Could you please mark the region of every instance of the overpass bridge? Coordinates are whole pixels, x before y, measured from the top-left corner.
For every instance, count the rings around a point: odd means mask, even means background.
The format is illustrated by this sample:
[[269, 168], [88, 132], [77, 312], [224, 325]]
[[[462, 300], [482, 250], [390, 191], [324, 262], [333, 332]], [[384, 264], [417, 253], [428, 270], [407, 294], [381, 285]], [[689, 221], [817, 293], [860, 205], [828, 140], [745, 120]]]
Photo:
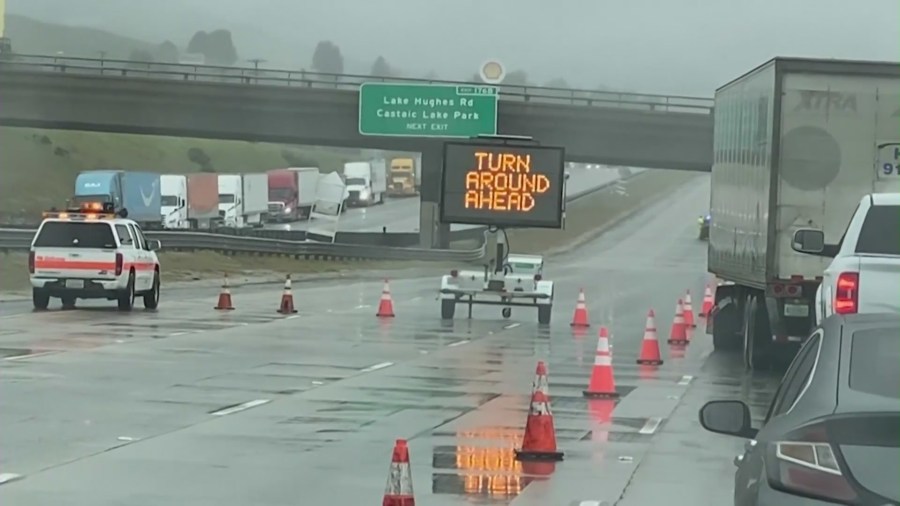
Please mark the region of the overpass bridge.
[[[423, 157], [421, 230], [424, 244], [437, 245], [437, 237], [425, 237], [436, 225], [442, 139], [368, 136], [359, 134], [359, 87], [363, 82], [384, 81], [400, 83], [468, 85], [472, 83], [316, 73], [297, 71], [28, 55], [12, 55], [0, 63], [0, 125], [286, 143], [421, 152]], [[710, 171], [712, 152], [712, 99], [504, 85], [499, 87], [497, 133], [532, 136], [545, 144], [565, 146], [568, 161], [663, 169]]]

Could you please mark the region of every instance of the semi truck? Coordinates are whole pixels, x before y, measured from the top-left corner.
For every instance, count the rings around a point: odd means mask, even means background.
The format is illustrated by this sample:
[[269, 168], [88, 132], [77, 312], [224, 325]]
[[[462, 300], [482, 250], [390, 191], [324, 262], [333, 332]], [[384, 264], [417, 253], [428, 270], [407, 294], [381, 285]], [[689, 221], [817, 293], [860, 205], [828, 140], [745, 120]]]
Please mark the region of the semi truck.
[[112, 203], [116, 212], [127, 211], [127, 218], [134, 220], [147, 229], [160, 229], [162, 224], [161, 215], [160, 176], [156, 173], [112, 169], [110, 170], [92, 170], [80, 172], [76, 177], [73, 201], [76, 206], [89, 202]]
[[347, 204], [351, 206], [369, 206], [384, 203], [387, 173], [385, 160], [373, 160], [364, 162], [349, 162], [344, 165], [343, 174], [348, 193]]
[[319, 169], [314, 167], [276, 169], [268, 172], [268, 221], [277, 222], [293, 222], [309, 216], [310, 211], [316, 200], [316, 190], [319, 178]]
[[414, 157], [392, 158], [389, 171], [389, 179], [387, 187], [387, 194], [392, 197], [413, 196], [418, 195], [419, 191], [421, 172], [421, 156]]
[[741, 352], [747, 369], [766, 368], [790, 361], [815, 324], [815, 296], [830, 259], [794, 251], [793, 238], [798, 230], [811, 228], [823, 231], [827, 243], [839, 243], [863, 195], [898, 190], [898, 177], [886, 177], [878, 162], [880, 147], [900, 142], [897, 123], [900, 110], [900, 67], [899, 63], [785, 58], [775, 58], [719, 88], [714, 95], [714, 147], [711, 183], [708, 270], [718, 278], [714, 307], [706, 325], [716, 348]]
[[264, 173], [246, 174], [218, 174], [218, 201], [219, 219], [223, 226], [236, 228], [255, 227], [261, 227], [268, 208], [268, 176]]
[[210, 229], [217, 220], [219, 215], [218, 198], [218, 175], [210, 173], [198, 173], [189, 175], [169, 175], [165, 174], [160, 176], [162, 192], [161, 201], [161, 210], [163, 227], [169, 229]]

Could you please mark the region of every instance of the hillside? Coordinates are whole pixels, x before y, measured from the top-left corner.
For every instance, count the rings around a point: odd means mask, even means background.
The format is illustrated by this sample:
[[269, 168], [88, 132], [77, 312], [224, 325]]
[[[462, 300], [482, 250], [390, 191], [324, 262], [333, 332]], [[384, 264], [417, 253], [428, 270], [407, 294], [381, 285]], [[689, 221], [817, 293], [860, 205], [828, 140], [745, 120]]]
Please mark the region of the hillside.
[[120, 168], [126, 170], [146, 170], [163, 173], [188, 173], [200, 171], [202, 166], [215, 172], [258, 172], [290, 166], [318, 166], [324, 171], [340, 170], [345, 162], [361, 156], [359, 150], [342, 150], [261, 143], [121, 134], [0, 127], [0, 224], [24, 213], [31, 221], [45, 208], [63, 205], [71, 195], [78, 171], [102, 168]]
[[156, 44], [96, 29], [45, 23], [26, 17], [8, 14], [6, 18], [5, 35], [10, 38], [15, 52], [27, 54], [56, 54], [62, 51], [66, 56], [99, 57], [101, 51], [105, 52], [108, 59], [126, 59], [134, 49], [154, 51]]

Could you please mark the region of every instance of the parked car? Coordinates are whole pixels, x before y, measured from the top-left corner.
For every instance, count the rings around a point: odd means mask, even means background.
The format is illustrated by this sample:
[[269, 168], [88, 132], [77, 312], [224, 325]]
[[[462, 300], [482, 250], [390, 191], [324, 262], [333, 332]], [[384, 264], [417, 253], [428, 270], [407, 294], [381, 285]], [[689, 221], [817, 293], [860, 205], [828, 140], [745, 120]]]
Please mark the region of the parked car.
[[700, 424], [709, 431], [748, 439], [744, 453], [733, 460], [736, 467], [734, 497], [734, 506], [805, 506], [834, 504], [888, 506], [900, 504], [900, 405], [900, 315], [889, 313], [834, 315], [824, 320], [806, 341], [787, 370], [759, 429], [752, 427], [749, 407], [740, 400], [710, 401], [700, 411]]

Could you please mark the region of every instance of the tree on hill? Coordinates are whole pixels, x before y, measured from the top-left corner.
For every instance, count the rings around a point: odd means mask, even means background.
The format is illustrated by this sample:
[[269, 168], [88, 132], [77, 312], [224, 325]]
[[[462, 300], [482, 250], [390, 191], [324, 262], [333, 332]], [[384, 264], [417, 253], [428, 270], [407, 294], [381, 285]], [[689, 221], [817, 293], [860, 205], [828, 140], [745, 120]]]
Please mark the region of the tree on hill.
[[521, 70], [518, 70], [507, 73], [502, 83], [508, 85], [523, 86], [527, 86], [529, 85], [527, 73]]
[[177, 63], [179, 54], [178, 49], [174, 43], [168, 40], [159, 45], [156, 49], [156, 60], [165, 63]]
[[129, 55], [128, 60], [135, 62], [155, 62], [154, 58], [150, 51], [143, 49], [133, 49]]
[[383, 56], [378, 56], [375, 61], [374, 61], [370, 71], [370, 75], [377, 77], [391, 77], [393, 74], [391, 67]]
[[567, 81], [561, 78], [556, 78], [547, 82], [545, 86], [551, 88], [558, 88], [567, 89], [571, 88]]
[[194, 34], [188, 45], [187, 52], [203, 54], [205, 59], [211, 64], [224, 65], [233, 65], [238, 59], [237, 51], [234, 45], [230, 31], [222, 29], [218, 29], [208, 33], [204, 31], [199, 31]]
[[315, 48], [312, 61], [312, 68], [318, 72], [334, 74], [341, 74], [344, 69], [344, 59], [340, 49], [337, 45], [330, 41], [320, 41]]

